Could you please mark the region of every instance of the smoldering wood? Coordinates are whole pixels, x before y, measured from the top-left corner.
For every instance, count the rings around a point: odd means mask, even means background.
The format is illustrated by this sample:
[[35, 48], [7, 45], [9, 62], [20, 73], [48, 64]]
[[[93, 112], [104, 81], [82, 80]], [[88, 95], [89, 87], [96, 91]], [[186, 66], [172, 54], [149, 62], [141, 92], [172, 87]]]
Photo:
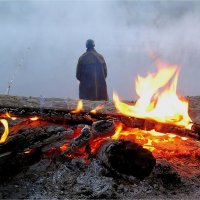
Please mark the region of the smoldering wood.
[[[68, 127], [67, 129], [61, 126], [57, 126], [52, 124], [49, 125], [45, 126], [38, 127], [40, 126], [34, 127], [30, 126], [19, 129], [17, 133], [11, 134], [5, 144], [0, 144], [0, 177], [11, 176], [18, 172], [22, 169], [35, 163], [38, 162], [43, 155], [50, 150], [54, 149], [60, 153], [59, 147], [71, 141], [73, 137], [74, 131]], [[53, 159], [53, 153], [50, 158]]]
[[[22, 122], [23, 128], [17, 130], [17, 132], [12, 132], [5, 144], [0, 145], [0, 163], [1, 167], [0, 172], [0, 177], [11, 176], [19, 172], [24, 168], [37, 162], [41, 159], [41, 157], [53, 149], [54, 152], [56, 152], [57, 158], [66, 159], [67, 158], [59, 155], [63, 155], [60, 149], [61, 145], [68, 144], [68, 150], [64, 153], [72, 153], [77, 150], [83, 146], [87, 146], [90, 139], [94, 139], [98, 137], [106, 137], [111, 134], [114, 134], [114, 122], [109, 120], [97, 122], [93, 125], [93, 129], [86, 125], [82, 130], [80, 136], [74, 139], [74, 131], [68, 127], [67, 129], [61, 126], [51, 124], [47, 125], [41, 124], [41, 126], [32, 126], [31, 122]], [[54, 160], [54, 153], [51, 152], [50, 155], [50, 159]], [[102, 133], [98, 132], [101, 131]]]
[[87, 125], [82, 131], [79, 137], [73, 139], [73, 130], [69, 128], [67, 129], [61, 126], [56, 128], [52, 125], [47, 126], [43, 127], [38, 126], [34, 127], [30, 124], [35, 122], [22, 122], [22, 129], [19, 128], [14, 131], [10, 133], [10, 135], [5, 143], [0, 145], [0, 157], [3, 157], [4, 153], [6, 156], [6, 152], [16, 152], [20, 153], [31, 149], [36, 149], [40, 148], [43, 152], [53, 147], [59, 147], [66, 143], [70, 143], [66, 153], [69, 153], [77, 149], [86, 144], [90, 140], [92, 140], [98, 137], [107, 137], [113, 135], [115, 131], [114, 121], [108, 120], [101, 121], [95, 122], [92, 127], [92, 131]]
[[123, 174], [133, 176], [137, 178], [142, 179], [149, 175], [152, 171], [156, 163], [156, 160], [152, 154], [149, 150], [145, 149], [140, 145], [136, 143], [130, 141], [122, 140], [108, 140], [102, 145], [101, 146], [96, 155], [97, 159], [99, 159], [104, 166], [105, 166], [114, 173], [119, 174]]
[[103, 138], [114, 135], [115, 131], [115, 125], [113, 120], [102, 120], [95, 122], [92, 124], [92, 128], [90, 130], [89, 126], [85, 125], [85, 126], [81, 131], [80, 135], [73, 139], [70, 143], [68, 147], [65, 152], [62, 153], [65, 154], [69, 154], [75, 152], [75, 151], [83, 146], [89, 145], [89, 142], [97, 138]]
[[79, 148], [80, 148], [85, 145], [88, 144], [88, 143], [90, 139], [91, 137], [92, 139], [92, 134], [90, 130], [89, 126], [86, 125], [81, 131], [80, 135], [73, 139], [70, 143], [65, 152], [62, 153], [65, 154], [69, 154], [75, 151]]
[[5, 143], [0, 145], [0, 161], [4, 156], [6, 157], [9, 151], [10, 152], [16, 154], [26, 154], [26, 151], [37, 149], [39, 149], [43, 152], [46, 148], [46, 151], [53, 147], [59, 147], [63, 145], [64, 143], [69, 142], [73, 137], [73, 130], [71, 129], [66, 129], [63, 127], [55, 127], [52, 125], [48, 125], [50, 126], [42, 127], [25, 127], [17, 131], [19, 132], [15, 134], [11, 134]]
[[[21, 129], [19, 128], [14, 131], [10, 133], [10, 135], [5, 143], [0, 145], [0, 163], [3, 170], [6, 170], [8, 165], [8, 169], [15, 168], [14, 161], [19, 158], [23, 161], [17, 162], [16, 160], [16, 166], [20, 168], [20, 164], [28, 165], [28, 160], [33, 163], [35, 156], [35, 152], [37, 152], [37, 158], [43, 154], [47, 152], [53, 148], [57, 148], [60, 154], [62, 154], [59, 148], [65, 144], [68, 144], [68, 148], [64, 154], [72, 153], [82, 147], [87, 145], [89, 141], [91, 141], [96, 138], [108, 137], [108, 135], [113, 135], [115, 131], [114, 121], [108, 120], [101, 121], [97, 122], [90, 128], [86, 125], [82, 130], [80, 135], [74, 139], [74, 131], [70, 128], [66, 128], [53, 124], [39, 123], [41, 122], [37, 121], [38, 124], [41, 124], [41, 126], [33, 126], [35, 121], [29, 122], [21, 122]], [[0, 170], [0, 175], [4, 172]]]

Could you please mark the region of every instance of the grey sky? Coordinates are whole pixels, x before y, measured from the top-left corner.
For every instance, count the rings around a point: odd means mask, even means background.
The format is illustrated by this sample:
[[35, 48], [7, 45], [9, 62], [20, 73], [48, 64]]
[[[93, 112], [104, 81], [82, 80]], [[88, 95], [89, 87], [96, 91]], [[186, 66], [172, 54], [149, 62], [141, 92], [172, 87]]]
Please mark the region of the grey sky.
[[144, 75], [148, 72], [156, 70], [154, 64], [148, 56], [148, 50], [153, 50], [160, 56], [167, 61], [181, 65], [181, 72], [178, 87], [179, 91], [185, 95], [200, 95], [200, 85], [199, 81], [200, 69], [199, 65], [200, 61], [200, 1], [83, 1], [15, 1], [0, 1], [0, 42], [1, 46], [0, 51], [0, 93], [5, 93], [9, 82], [17, 70], [10, 93], [14, 95], [57, 97], [63, 97], [78, 98], [78, 82], [75, 77], [76, 66], [79, 57], [85, 50], [85, 41], [89, 38], [95, 39], [96, 45], [96, 50], [102, 54], [107, 62], [108, 72], [107, 84], [110, 98], [113, 90], [117, 91], [123, 99], [129, 99], [136, 98], [134, 86], [134, 80], [138, 74]]

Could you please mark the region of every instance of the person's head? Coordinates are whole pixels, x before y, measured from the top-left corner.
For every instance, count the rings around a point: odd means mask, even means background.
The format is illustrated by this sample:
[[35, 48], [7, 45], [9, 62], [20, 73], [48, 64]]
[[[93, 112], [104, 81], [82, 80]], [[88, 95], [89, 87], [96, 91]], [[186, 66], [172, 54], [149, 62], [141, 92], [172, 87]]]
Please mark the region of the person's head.
[[89, 49], [93, 49], [95, 46], [94, 40], [90, 39], [89, 38], [86, 42], [86, 48]]

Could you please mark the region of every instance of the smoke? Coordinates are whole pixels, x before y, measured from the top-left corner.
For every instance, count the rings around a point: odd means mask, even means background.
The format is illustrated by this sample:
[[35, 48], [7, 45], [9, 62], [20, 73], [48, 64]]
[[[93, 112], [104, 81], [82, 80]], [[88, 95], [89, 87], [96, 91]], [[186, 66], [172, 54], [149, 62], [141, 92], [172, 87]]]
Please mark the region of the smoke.
[[[1, 28], [0, 37], [1, 41], [0, 56], [0, 94], [5, 92], [14, 76], [10, 90], [11, 95], [37, 96], [71, 98], [78, 98], [78, 82], [75, 77], [76, 67], [79, 56], [85, 52], [85, 41], [90, 38], [94, 39], [96, 44], [96, 50], [103, 55], [106, 61], [108, 70], [107, 86], [108, 84], [109, 97], [112, 98], [112, 91], [115, 90], [124, 99], [131, 99], [136, 98], [134, 83], [135, 78], [139, 74], [144, 76], [149, 72], [157, 70], [148, 55], [148, 51], [153, 51], [166, 61], [180, 65], [181, 71], [178, 87], [179, 91], [185, 95], [200, 95], [199, 78], [200, 70], [199, 66], [200, 60], [200, 39], [199, 41], [200, 29], [199, 25], [200, 19], [200, 2], [196, 1], [91, 1], [65, 1], [0, 1], [0, 20]], [[24, 55], [28, 48], [29, 50], [28, 54]], [[20, 63], [23, 58], [23, 64]]]

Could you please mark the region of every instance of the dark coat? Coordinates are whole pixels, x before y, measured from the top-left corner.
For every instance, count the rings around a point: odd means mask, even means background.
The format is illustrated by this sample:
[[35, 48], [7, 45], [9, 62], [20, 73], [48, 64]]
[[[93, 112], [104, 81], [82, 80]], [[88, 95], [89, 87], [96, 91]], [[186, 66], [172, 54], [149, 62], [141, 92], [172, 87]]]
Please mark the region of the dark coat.
[[107, 89], [106, 81], [105, 79], [107, 76], [107, 69], [105, 61], [103, 57], [103, 56], [98, 53], [97, 53], [95, 49], [89, 49], [80, 57], [77, 65], [76, 76], [79, 81], [80, 81], [79, 90], [79, 98], [81, 99], [94, 100], [108, 100]]

